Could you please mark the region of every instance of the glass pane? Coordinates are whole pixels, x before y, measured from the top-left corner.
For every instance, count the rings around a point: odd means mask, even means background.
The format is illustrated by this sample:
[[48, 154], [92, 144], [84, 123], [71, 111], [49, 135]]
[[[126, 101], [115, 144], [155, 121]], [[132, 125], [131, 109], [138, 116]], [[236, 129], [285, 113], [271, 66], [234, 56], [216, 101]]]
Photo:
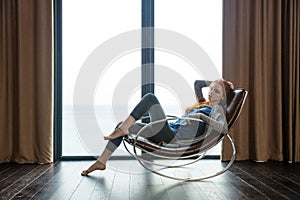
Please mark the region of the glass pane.
[[[112, 132], [117, 122], [125, 117], [127, 113], [122, 113], [122, 116], [115, 116], [113, 112], [120, 106], [127, 109], [132, 102], [136, 102], [141, 97], [135, 94], [141, 94], [139, 86], [135, 88], [135, 93], [130, 94], [129, 98], [116, 102], [112, 101], [114, 93], [120, 85], [120, 81], [129, 74], [135, 73], [140, 69], [141, 61], [140, 50], [134, 50], [122, 53], [122, 55], [112, 55], [108, 52], [104, 54], [99, 55], [98, 47], [102, 48], [104, 44], [108, 45], [108, 49], [118, 48], [112, 42], [114, 36], [140, 28], [141, 24], [141, 1], [135, 1], [113, 0], [108, 1], [90, 0], [63, 0], [63, 117], [63, 141], [62, 150], [63, 156], [94, 156], [99, 154], [107, 142], [103, 140], [103, 134], [107, 135]], [[91, 106], [85, 102], [80, 105], [82, 109], [80, 116], [74, 117], [74, 107], [79, 105], [73, 106], [75, 86], [78, 82], [78, 78], [82, 75], [84, 67], [88, 61], [96, 53], [100, 61], [106, 59], [108, 55], [112, 56], [110, 63], [106, 66], [99, 66], [95, 72], [98, 76], [96, 82], [92, 102]], [[89, 125], [92, 114], [86, 110], [92, 106], [99, 129], [98, 133], [90, 130]], [[86, 132], [78, 129], [75, 123], [81, 123], [86, 126]], [[122, 148], [113, 155], [128, 155]], [[92, 142], [96, 141], [97, 147], [92, 146], [88, 141]], [[94, 65], [100, 65], [100, 63], [95, 62]], [[136, 76], [137, 83], [140, 78]], [[96, 72], [100, 68], [104, 70]], [[93, 76], [93, 70], [89, 75]], [[87, 82], [91, 81], [87, 79]]]
[[[180, 116], [185, 108], [195, 103], [193, 84], [196, 79], [206, 79], [209, 77], [221, 77], [222, 71], [222, 0], [188, 0], [184, 1], [180, 0], [164, 0], [160, 1], [155, 1], [155, 27], [159, 29], [165, 29], [175, 33], [169, 34], [167, 39], [174, 38], [174, 43], [165, 48], [160, 46], [159, 31], [155, 33], [156, 40], [155, 41], [155, 62], [156, 66], [155, 71], [155, 92], [168, 113], [175, 115]], [[216, 74], [207, 74], [204, 60], [197, 66], [190, 56], [196, 53], [192, 45], [188, 46], [185, 40], [197, 45], [198, 49], [202, 49], [202, 56], [199, 52], [199, 57], [203, 56], [203, 58], [208, 59], [213, 63], [208, 71]], [[220, 154], [220, 145], [210, 154]], [[177, 38], [176, 34], [183, 36]], [[186, 48], [185, 52], [180, 50]], [[182, 52], [187, 53], [182, 56]], [[183, 94], [180, 93], [184, 93], [184, 99], [182, 99]], [[184, 84], [188, 85], [185, 88]]]

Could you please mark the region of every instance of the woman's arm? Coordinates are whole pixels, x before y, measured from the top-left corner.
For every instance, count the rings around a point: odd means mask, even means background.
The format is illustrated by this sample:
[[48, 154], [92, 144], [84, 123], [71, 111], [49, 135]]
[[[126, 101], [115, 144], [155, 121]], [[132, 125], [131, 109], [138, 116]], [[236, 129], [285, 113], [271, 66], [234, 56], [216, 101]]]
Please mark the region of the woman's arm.
[[212, 81], [204, 80], [197, 80], [194, 82], [194, 86], [195, 94], [199, 102], [203, 102], [207, 100], [203, 97], [202, 88], [207, 87], [209, 86]]

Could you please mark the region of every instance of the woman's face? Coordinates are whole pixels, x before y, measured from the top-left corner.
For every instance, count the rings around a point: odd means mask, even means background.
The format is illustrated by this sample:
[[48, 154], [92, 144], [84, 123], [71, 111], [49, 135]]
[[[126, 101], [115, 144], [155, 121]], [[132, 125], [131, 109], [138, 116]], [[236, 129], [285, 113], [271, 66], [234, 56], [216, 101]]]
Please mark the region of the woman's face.
[[212, 104], [212, 105], [216, 105], [220, 103], [219, 102], [223, 99], [223, 88], [220, 84], [216, 83], [215, 83], [210, 86], [209, 94], [207, 95], [209, 95], [209, 99]]

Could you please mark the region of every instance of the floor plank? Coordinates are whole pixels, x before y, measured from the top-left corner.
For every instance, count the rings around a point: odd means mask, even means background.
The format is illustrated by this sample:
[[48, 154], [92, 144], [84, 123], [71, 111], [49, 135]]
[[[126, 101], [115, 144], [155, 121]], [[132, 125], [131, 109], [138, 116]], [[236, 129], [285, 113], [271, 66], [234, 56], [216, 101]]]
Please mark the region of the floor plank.
[[79, 170], [84, 168], [83, 165], [87, 165], [86, 163], [78, 162], [60, 162], [60, 163], [55, 169], [53, 173], [53, 177], [45, 184], [39, 192], [32, 197], [32, 199], [56, 199], [54, 198], [68, 199], [71, 195], [73, 191], [74, 190], [67, 189], [71, 186], [68, 185], [71, 184], [73, 179], [77, 179], [81, 178]]
[[[300, 199], [300, 163], [286, 164], [282, 162], [273, 162], [259, 163], [248, 161], [241, 161], [235, 162], [231, 168], [223, 174], [210, 179], [198, 182], [184, 182], [165, 178], [149, 172], [140, 166], [136, 160], [111, 160], [108, 165], [107, 170], [94, 172], [85, 178], [80, 175], [81, 171], [90, 165], [95, 161], [63, 161], [52, 164], [41, 165], [37, 164], [24, 164], [6, 163], [0, 164], [0, 199], [32, 199], [36, 200], [53, 199], [83, 199], [92, 200], [97, 199], [112, 200], [117, 199], [141, 200], [163, 199], [161, 200], [176, 199], [202, 199], [206, 200], [217, 199], [222, 199], [226, 200], [237, 199]], [[177, 177], [197, 177], [215, 173], [222, 169], [227, 163], [216, 160], [204, 160], [194, 166], [188, 166], [180, 168], [174, 168], [159, 171]]]
[[[251, 182], [255, 187], [255, 188], [260, 189], [261, 193], [272, 198], [291, 199], [296, 199], [300, 194], [294, 190], [290, 188], [292, 182], [288, 182], [286, 179], [282, 178], [281, 179], [277, 177], [272, 175], [274, 171], [268, 170], [263, 170], [258, 166], [260, 166], [264, 163], [249, 163], [246, 167], [243, 163], [243, 167], [240, 167], [240, 165], [238, 162], [233, 168], [237, 168], [242, 171], [243, 174], [246, 174], [253, 179]], [[285, 184], [281, 181], [285, 179]], [[250, 183], [250, 180], [246, 182]], [[272, 196], [270, 196], [270, 193], [272, 193]], [[299, 186], [298, 184], [298, 188], [299, 190]], [[289, 183], [289, 185], [286, 184]], [[295, 185], [292, 186], [295, 187]]]
[[13, 197], [16, 198], [20, 198], [24, 199], [32, 197], [42, 189], [41, 186], [45, 184], [49, 181], [53, 175], [52, 171], [56, 168], [54, 164], [46, 164], [44, 165], [40, 165], [36, 168], [35, 168], [33, 172], [29, 173], [26, 175], [27, 177], [22, 179], [22, 181], [16, 183], [13, 191], [17, 194]]
[[[16, 166], [14, 166], [16, 170], [11, 173], [10, 172], [12, 171], [7, 171], [7, 173], [5, 173], [4, 177], [1, 181], [0, 188], [0, 197], [3, 198], [8, 198], [8, 199], [12, 198], [21, 190], [25, 188], [28, 184], [29, 183], [36, 179], [37, 174], [35, 173], [35, 169], [36, 170], [40, 171], [38, 165], [28, 164], [21, 165], [17, 164], [13, 164]], [[29, 174], [30, 176], [27, 175]]]
[[90, 176], [86, 178], [89, 178], [94, 179], [96, 183], [93, 189], [92, 193], [89, 198], [89, 199], [93, 200], [94, 199], [110, 199], [111, 191], [112, 191], [113, 183], [115, 179], [116, 175], [115, 171], [110, 170], [107, 172], [99, 174], [101, 175], [95, 176]]

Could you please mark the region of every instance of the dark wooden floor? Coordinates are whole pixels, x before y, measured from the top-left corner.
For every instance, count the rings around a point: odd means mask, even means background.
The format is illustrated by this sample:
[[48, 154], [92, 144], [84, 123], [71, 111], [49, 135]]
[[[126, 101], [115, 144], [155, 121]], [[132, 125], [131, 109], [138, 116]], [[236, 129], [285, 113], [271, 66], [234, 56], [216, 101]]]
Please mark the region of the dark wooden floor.
[[[80, 171], [90, 165], [93, 161], [64, 161], [53, 164], [40, 165], [32, 164], [0, 164], [0, 199], [7, 199], [83, 199], [131, 199], [129, 200], [166, 199], [231, 199], [300, 199], [300, 163], [292, 164], [287, 164], [280, 162], [257, 163], [248, 161], [239, 162], [235, 162], [229, 171], [219, 176], [200, 182], [181, 182], [165, 178], [145, 171], [140, 166], [138, 162], [133, 160], [124, 160], [118, 161], [114, 160], [109, 162], [108, 168], [103, 172], [98, 171], [93, 173], [88, 177], [84, 177], [80, 176]], [[172, 169], [166, 172], [179, 177], [204, 175], [209, 172], [215, 171], [226, 164], [216, 160], [205, 160], [196, 167], [186, 167], [182, 169]]]

